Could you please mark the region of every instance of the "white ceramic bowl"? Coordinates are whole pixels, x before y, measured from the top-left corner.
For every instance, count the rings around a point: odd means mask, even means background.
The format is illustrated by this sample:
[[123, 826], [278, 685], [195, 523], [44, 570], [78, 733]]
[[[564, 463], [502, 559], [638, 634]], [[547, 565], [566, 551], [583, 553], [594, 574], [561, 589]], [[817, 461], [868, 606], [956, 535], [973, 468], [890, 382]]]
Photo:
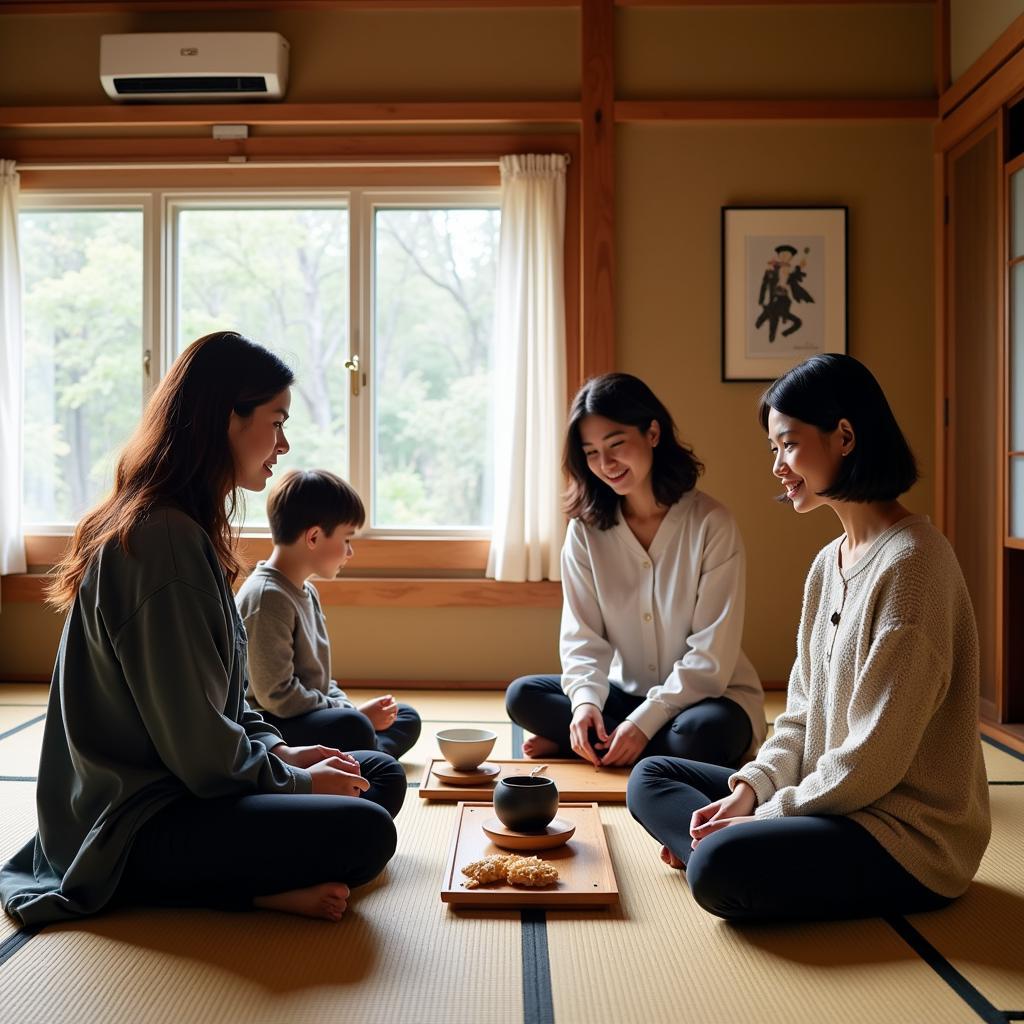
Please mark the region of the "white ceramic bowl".
[[497, 736], [493, 731], [476, 728], [451, 728], [439, 731], [435, 735], [441, 752], [453, 767], [460, 770], [472, 770], [484, 762], [493, 749]]

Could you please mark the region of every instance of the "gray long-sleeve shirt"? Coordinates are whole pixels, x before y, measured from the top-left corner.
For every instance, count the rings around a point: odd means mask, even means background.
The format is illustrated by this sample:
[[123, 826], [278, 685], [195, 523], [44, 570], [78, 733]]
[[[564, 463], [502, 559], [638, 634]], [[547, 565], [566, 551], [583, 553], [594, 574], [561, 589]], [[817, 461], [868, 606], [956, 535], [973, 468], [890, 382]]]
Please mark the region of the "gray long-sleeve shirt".
[[354, 705], [331, 677], [331, 652], [326, 623], [316, 589], [308, 581], [299, 589], [282, 572], [261, 560], [237, 593], [236, 602], [248, 635], [249, 683], [247, 698], [253, 706], [281, 718], [289, 718], [332, 707], [350, 708]]
[[259, 793], [311, 792], [310, 773], [285, 764], [270, 751], [282, 741], [279, 733], [245, 704], [246, 640], [231, 593], [209, 537], [196, 522], [179, 511], [161, 508], [133, 531], [127, 555], [114, 540], [105, 545], [88, 569], [63, 629], [50, 692], [37, 787], [38, 833], [0, 871], [0, 903], [26, 926], [70, 919], [102, 909], [116, 890], [136, 833], [159, 809], [187, 794], [202, 798]]

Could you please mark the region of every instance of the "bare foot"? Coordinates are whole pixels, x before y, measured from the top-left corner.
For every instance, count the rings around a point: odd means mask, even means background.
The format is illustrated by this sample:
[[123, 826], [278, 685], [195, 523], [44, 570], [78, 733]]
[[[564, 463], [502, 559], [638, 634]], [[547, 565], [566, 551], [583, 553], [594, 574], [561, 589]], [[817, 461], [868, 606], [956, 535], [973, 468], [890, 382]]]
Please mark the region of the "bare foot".
[[660, 854], [662, 861], [674, 869], [685, 869], [685, 863], [674, 855], [666, 846], [662, 846]]
[[558, 751], [558, 746], [556, 742], [547, 738], [539, 736], [533, 736], [524, 740], [523, 745], [523, 753], [526, 758], [549, 758], [555, 755]]
[[253, 903], [256, 907], [304, 916], [335, 921], [340, 920], [347, 906], [347, 900], [350, 894], [349, 887], [341, 883], [325, 883], [315, 886], [254, 898]]

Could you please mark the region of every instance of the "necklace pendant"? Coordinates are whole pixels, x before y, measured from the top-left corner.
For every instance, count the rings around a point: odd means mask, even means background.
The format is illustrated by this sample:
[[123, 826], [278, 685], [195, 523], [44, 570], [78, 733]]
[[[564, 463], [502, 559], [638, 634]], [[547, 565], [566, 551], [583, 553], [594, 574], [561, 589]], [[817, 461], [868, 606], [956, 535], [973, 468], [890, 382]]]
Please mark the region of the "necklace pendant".
[[835, 626], [839, 625], [840, 619], [840, 613], [837, 611], [832, 614], [830, 619], [831, 623]]

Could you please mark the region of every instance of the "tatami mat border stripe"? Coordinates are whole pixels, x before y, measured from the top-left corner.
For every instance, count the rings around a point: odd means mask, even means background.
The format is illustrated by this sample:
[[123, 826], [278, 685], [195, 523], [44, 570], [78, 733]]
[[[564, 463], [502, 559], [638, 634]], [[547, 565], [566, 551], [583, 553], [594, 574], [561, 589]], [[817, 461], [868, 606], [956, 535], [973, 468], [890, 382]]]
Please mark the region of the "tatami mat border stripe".
[[523, 1008], [524, 1024], [554, 1024], [554, 1012], [547, 937], [546, 911], [531, 909], [521, 911]]
[[989, 1024], [1005, 1024], [1008, 1018], [1006, 1014], [999, 1010], [991, 1003], [933, 946], [904, 917], [887, 915], [884, 919], [900, 936], [977, 1014], [979, 1018]]
[[37, 927], [23, 927], [13, 934], [0, 944], [0, 967], [29, 941], [40, 929]]
[[0, 782], [37, 782], [37, 777], [33, 776], [0, 776]]
[[0, 741], [9, 737], [44, 720], [46, 716], [45, 713], [39, 715], [0, 734]]
[[[548, 944], [546, 913], [542, 910], [522, 910], [521, 915], [523, 1006], [524, 1024], [554, 1024], [554, 1013]], [[523, 757], [524, 729], [519, 725], [512, 722], [512, 742], [513, 756]]]
[[982, 741], [1020, 760], [1024, 761], [1024, 754], [1001, 742], [983, 734], [981, 736]]
[[1024, 780], [989, 780], [988, 785], [993, 786], [1011, 786], [1018, 785], [1016, 786], [1024, 785]]
[[512, 742], [513, 756], [522, 758], [523, 754], [524, 731], [522, 727], [516, 723], [512, 723]]

